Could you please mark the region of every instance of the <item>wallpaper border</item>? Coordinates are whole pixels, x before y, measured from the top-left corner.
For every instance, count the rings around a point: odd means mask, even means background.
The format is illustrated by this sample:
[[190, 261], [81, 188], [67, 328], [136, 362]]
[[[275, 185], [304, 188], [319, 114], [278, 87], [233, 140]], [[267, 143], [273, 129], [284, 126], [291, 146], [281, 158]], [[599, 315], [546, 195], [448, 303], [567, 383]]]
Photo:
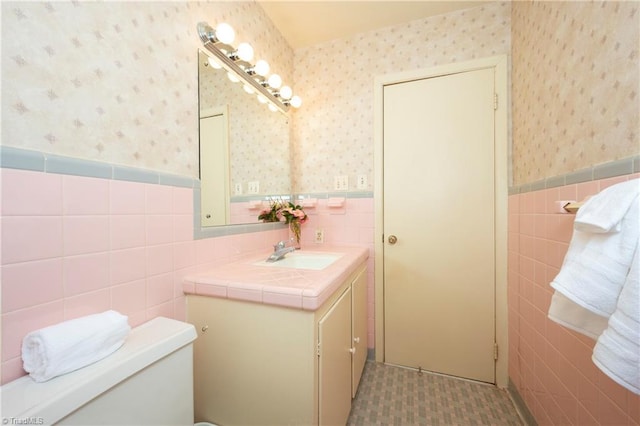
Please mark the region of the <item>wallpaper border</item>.
[[563, 175], [548, 178], [530, 183], [509, 187], [509, 195], [513, 195], [545, 189], [557, 187], [584, 182], [625, 175], [640, 172], [640, 154], [635, 156], [596, 165]]

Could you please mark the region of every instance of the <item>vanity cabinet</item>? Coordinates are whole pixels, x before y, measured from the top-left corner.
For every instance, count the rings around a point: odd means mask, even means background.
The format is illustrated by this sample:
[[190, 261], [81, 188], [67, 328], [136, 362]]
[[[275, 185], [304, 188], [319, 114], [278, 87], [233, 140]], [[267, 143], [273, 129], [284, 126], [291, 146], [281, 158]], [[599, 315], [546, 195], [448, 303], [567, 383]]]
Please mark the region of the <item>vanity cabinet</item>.
[[363, 262], [317, 311], [310, 311], [215, 297], [187, 295], [187, 321], [195, 325], [199, 335], [194, 344], [194, 382], [195, 422], [204, 421], [227, 425], [243, 425], [292, 424], [303, 425], [346, 424], [350, 410], [352, 398], [358, 386], [366, 358], [367, 345], [366, 332], [366, 268]]

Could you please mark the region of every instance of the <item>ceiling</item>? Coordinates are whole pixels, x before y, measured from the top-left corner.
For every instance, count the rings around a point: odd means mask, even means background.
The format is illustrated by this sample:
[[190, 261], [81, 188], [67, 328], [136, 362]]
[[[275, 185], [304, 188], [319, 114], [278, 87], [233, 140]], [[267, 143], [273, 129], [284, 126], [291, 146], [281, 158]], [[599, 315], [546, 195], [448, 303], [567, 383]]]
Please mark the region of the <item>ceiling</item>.
[[477, 0], [465, 1], [454, 0], [450, 1], [421, 0], [407, 1], [381, 1], [359, 0], [348, 1], [280, 0], [257, 0], [275, 25], [293, 49], [304, 47], [331, 40], [341, 38], [376, 29], [395, 25], [405, 22], [477, 6], [488, 1]]

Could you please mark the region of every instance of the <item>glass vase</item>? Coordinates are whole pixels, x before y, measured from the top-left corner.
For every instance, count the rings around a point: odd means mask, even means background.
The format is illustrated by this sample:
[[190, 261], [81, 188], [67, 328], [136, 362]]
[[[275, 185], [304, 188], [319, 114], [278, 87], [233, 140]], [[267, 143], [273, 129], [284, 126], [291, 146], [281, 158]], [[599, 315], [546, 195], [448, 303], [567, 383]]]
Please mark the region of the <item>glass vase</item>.
[[289, 225], [291, 232], [293, 235], [292, 239], [295, 247], [296, 249], [300, 249], [300, 245], [301, 233], [300, 223], [297, 221], [291, 221]]

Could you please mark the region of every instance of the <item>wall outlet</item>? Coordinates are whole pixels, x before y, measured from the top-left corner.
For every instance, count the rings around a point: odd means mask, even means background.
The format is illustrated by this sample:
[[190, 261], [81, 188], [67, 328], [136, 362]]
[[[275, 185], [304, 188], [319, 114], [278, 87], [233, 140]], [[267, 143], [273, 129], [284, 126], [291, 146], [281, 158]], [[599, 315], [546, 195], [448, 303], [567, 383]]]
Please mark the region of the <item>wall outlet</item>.
[[341, 191], [347, 191], [348, 189], [348, 177], [347, 175], [344, 175], [340, 176], [334, 176], [334, 190]]
[[234, 195], [239, 196], [240, 194], [241, 196], [243, 192], [242, 183], [236, 183], [234, 186]]
[[357, 178], [357, 189], [367, 189], [368, 185], [368, 182], [367, 175], [358, 175]]
[[315, 232], [315, 243], [323, 243], [324, 241], [324, 236], [323, 229], [316, 229]]
[[258, 194], [259, 192], [259, 181], [249, 181], [247, 187], [247, 193], [250, 194]]

